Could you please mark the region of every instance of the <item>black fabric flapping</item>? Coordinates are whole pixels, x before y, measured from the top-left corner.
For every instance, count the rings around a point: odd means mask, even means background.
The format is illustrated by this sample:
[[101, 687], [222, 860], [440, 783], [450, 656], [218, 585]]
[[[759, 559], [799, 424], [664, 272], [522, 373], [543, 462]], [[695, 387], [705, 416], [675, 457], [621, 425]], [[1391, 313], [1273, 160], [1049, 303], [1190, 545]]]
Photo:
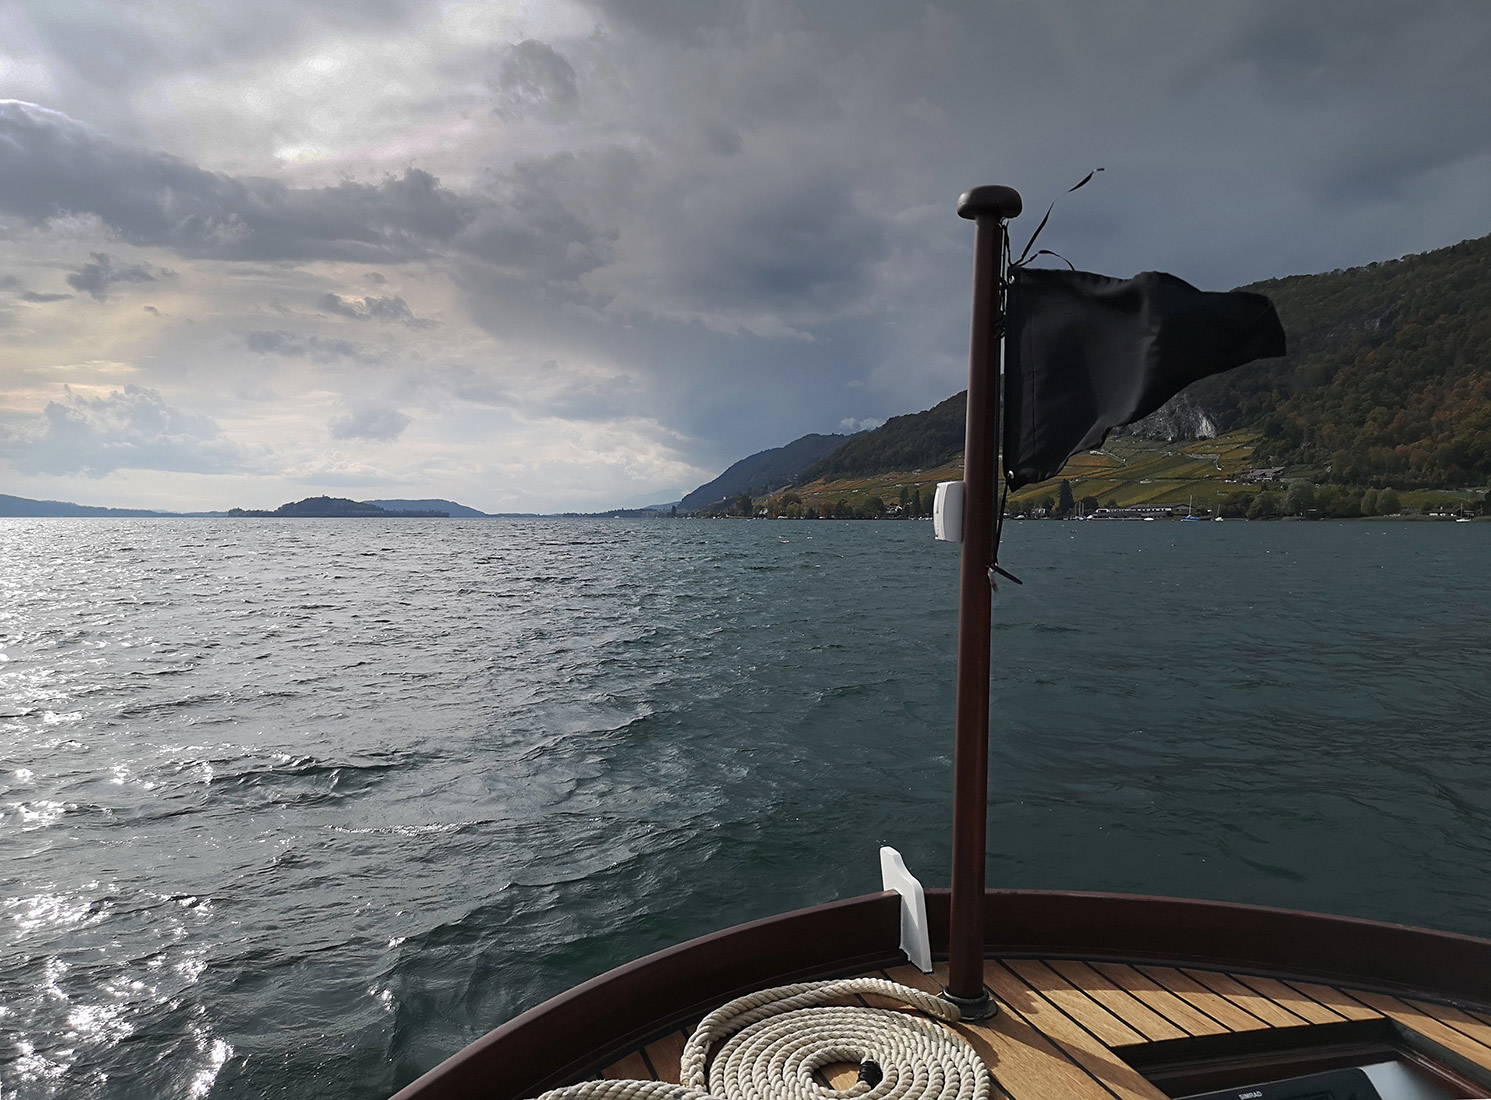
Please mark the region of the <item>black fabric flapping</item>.
[[1244, 292], [1206, 293], [1171, 275], [1148, 271], [1125, 281], [1087, 272], [1018, 268], [1011, 272], [1007, 320], [1004, 437], [1004, 466], [1011, 490], [1054, 476], [1071, 455], [1100, 446], [1111, 429], [1147, 416], [1192, 382], [1252, 360], [1285, 354], [1284, 333], [1271, 302], [1261, 295]]

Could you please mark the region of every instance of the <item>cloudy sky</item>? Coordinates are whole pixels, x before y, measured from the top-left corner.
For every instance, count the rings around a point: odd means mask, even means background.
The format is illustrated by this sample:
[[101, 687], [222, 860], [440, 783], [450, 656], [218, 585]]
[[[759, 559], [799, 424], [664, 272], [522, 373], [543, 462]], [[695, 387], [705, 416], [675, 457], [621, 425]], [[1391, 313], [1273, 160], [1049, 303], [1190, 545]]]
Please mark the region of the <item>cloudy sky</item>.
[[1095, 166], [1107, 171], [1061, 204], [1042, 242], [1083, 267], [1121, 276], [1158, 267], [1211, 289], [1426, 250], [1491, 231], [1491, 3], [1410, 2], [857, 0], [10, 0], [0, 5], [0, 492], [142, 508], [266, 507], [319, 492], [362, 498], [445, 496], [488, 510], [592, 509], [670, 501], [751, 451], [929, 406], [963, 386], [970, 230], [952, 211], [961, 189], [996, 181], [1021, 189], [1029, 212], [1013, 226], [1020, 242], [1051, 198]]

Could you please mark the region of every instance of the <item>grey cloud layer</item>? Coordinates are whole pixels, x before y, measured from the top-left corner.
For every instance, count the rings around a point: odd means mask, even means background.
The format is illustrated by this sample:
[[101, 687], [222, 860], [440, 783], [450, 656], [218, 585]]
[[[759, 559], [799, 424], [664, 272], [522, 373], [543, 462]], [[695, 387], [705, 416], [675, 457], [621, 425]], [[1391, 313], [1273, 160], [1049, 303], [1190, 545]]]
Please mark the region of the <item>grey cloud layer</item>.
[[[982, 181], [1016, 184], [1033, 211], [1098, 163], [1109, 172], [1060, 204], [1042, 241], [1084, 267], [1122, 275], [1157, 266], [1218, 289], [1260, 277], [1359, 263], [1487, 232], [1484, 180], [1491, 171], [1491, 10], [1479, 3], [1244, 0], [1116, 8], [1071, 0], [1019, 5], [870, 3], [848, 0], [592, 0], [589, 23], [558, 37], [521, 29], [505, 41], [453, 42], [437, 24], [450, 5], [385, 4], [360, 10], [271, 0], [275, 26], [227, 33], [253, 21], [228, 6], [171, 49], [134, 32], [120, 38], [147, 69], [206, 67], [216, 48], [234, 62], [335, 51], [343, 20], [361, 34], [389, 24], [432, 59], [426, 73], [404, 70], [388, 133], [457, 135], [422, 158], [373, 149], [363, 135], [243, 114], [275, 179], [210, 171], [191, 162], [191, 141], [168, 145], [187, 159], [152, 151], [136, 138], [156, 124], [148, 96], [106, 115], [116, 139], [79, 120], [97, 91], [42, 106], [0, 101], [0, 213], [41, 225], [63, 214], [96, 214], [124, 242], [222, 261], [349, 261], [379, 266], [286, 295], [323, 316], [235, 324], [234, 343], [308, 373], [376, 362], [402, 394], [581, 420], [642, 414], [693, 440], [692, 460], [711, 465], [790, 438], [931, 405], [961, 386], [966, 337], [968, 230], [950, 211], [958, 191]], [[291, 145], [343, 142], [367, 158], [352, 180], [335, 184], [264, 155], [282, 139]], [[66, 254], [84, 293], [126, 293], [123, 258], [92, 277], [83, 255]], [[437, 339], [457, 346], [474, 325], [486, 332], [502, 360], [420, 354]], [[89, 84], [80, 54], [44, 12], [48, 47], [70, 64], [67, 89]], [[326, 116], [382, 90], [350, 74], [315, 109]], [[448, 298], [421, 298], [407, 277], [414, 260], [430, 279], [455, 288]], [[263, 97], [275, 93], [242, 64], [222, 70]], [[404, 446], [403, 426], [363, 424]], [[362, 431], [350, 411], [331, 430]], [[1021, 242], [1035, 217], [1014, 224]], [[134, 67], [121, 85], [146, 81]]]
[[360, 439], [389, 442], [397, 439], [412, 421], [409, 416], [394, 408], [385, 406], [366, 406], [348, 412], [333, 419], [329, 426], [329, 434], [336, 439]]
[[406, 259], [425, 253], [432, 242], [451, 239], [472, 217], [471, 207], [427, 173], [412, 168], [373, 185], [348, 181], [332, 187], [296, 189], [270, 179], [240, 179], [208, 171], [167, 155], [128, 147], [59, 112], [9, 99], [0, 103], [0, 176], [7, 184], [0, 192], [0, 212], [38, 223], [66, 214], [92, 213], [130, 244], [170, 247], [188, 255], [233, 259], [339, 259], [371, 262]]
[[130, 385], [102, 396], [89, 396], [68, 390], [63, 400], [49, 402], [43, 411], [41, 431], [33, 436], [0, 439], [0, 446], [18, 469], [26, 473], [73, 474], [101, 477], [121, 468], [210, 473], [222, 473], [246, 468], [245, 458], [240, 449], [222, 438], [212, 419], [173, 408], [153, 389]]

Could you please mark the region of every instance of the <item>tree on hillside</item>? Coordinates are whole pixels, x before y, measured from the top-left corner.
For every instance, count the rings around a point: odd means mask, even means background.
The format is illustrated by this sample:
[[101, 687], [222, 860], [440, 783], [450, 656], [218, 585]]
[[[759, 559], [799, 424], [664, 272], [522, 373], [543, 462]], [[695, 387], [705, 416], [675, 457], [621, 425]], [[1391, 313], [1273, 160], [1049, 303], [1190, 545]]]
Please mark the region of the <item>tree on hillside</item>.
[[1369, 488], [1361, 496], [1360, 509], [1362, 516], [1374, 516], [1379, 514], [1380, 502], [1380, 495], [1378, 490], [1374, 488]]
[[881, 497], [872, 495], [866, 503], [866, 511], [873, 517], [879, 518], [885, 511], [885, 506]]
[[1248, 519], [1266, 519], [1277, 518], [1279, 514], [1279, 499], [1273, 492], [1265, 491], [1254, 498], [1248, 508], [1246, 513]]
[[735, 505], [735, 510], [738, 515], [749, 517], [753, 514], [753, 502], [749, 493], [742, 493], [736, 498]]
[[1379, 493], [1377, 501], [1377, 514], [1384, 515], [1398, 515], [1402, 509], [1398, 494], [1392, 489], [1384, 489]]
[[1247, 516], [1254, 499], [1251, 494], [1241, 493], [1232, 493], [1223, 497], [1219, 504], [1219, 514], [1226, 518], [1242, 518]]
[[1285, 498], [1285, 514], [1299, 516], [1305, 516], [1315, 506], [1315, 495], [1313, 483], [1302, 481], [1291, 486]]
[[1061, 479], [1059, 489], [1059, 500], [1057, 506], [1057, 514], [1062, 517], [1070, 515], [1075, 506], [1075, 502], [1070, 484], [1067, 479]]

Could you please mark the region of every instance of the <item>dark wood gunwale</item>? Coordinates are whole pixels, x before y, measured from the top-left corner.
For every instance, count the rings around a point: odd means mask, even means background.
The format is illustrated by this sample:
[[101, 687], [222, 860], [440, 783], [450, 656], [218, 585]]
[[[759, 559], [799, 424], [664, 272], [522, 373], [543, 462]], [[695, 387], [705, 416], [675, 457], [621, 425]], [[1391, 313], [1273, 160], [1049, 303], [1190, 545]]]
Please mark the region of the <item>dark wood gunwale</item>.
[[[716, 932], [618, 967], [529, 1010], [471, 1044], [396, 1094], [394, 1100], [477, 1096], [516, 1100], [580, 1077], [744, 992], [793, 981], [864, 971], [899, 961], [899, 897], [882, 892], [782, 914]], [[984, 954], [1178, 965], [1321, 982], [1431, 1000], [1485, 1006], [1491, 999], [1491, 940], [1367, 920], [1234, 903], [1134, 895], [1049, 891], [988, 890]], [[949, 893], [928, 890], [928, 918], [935, 953], [946, 953]]]

